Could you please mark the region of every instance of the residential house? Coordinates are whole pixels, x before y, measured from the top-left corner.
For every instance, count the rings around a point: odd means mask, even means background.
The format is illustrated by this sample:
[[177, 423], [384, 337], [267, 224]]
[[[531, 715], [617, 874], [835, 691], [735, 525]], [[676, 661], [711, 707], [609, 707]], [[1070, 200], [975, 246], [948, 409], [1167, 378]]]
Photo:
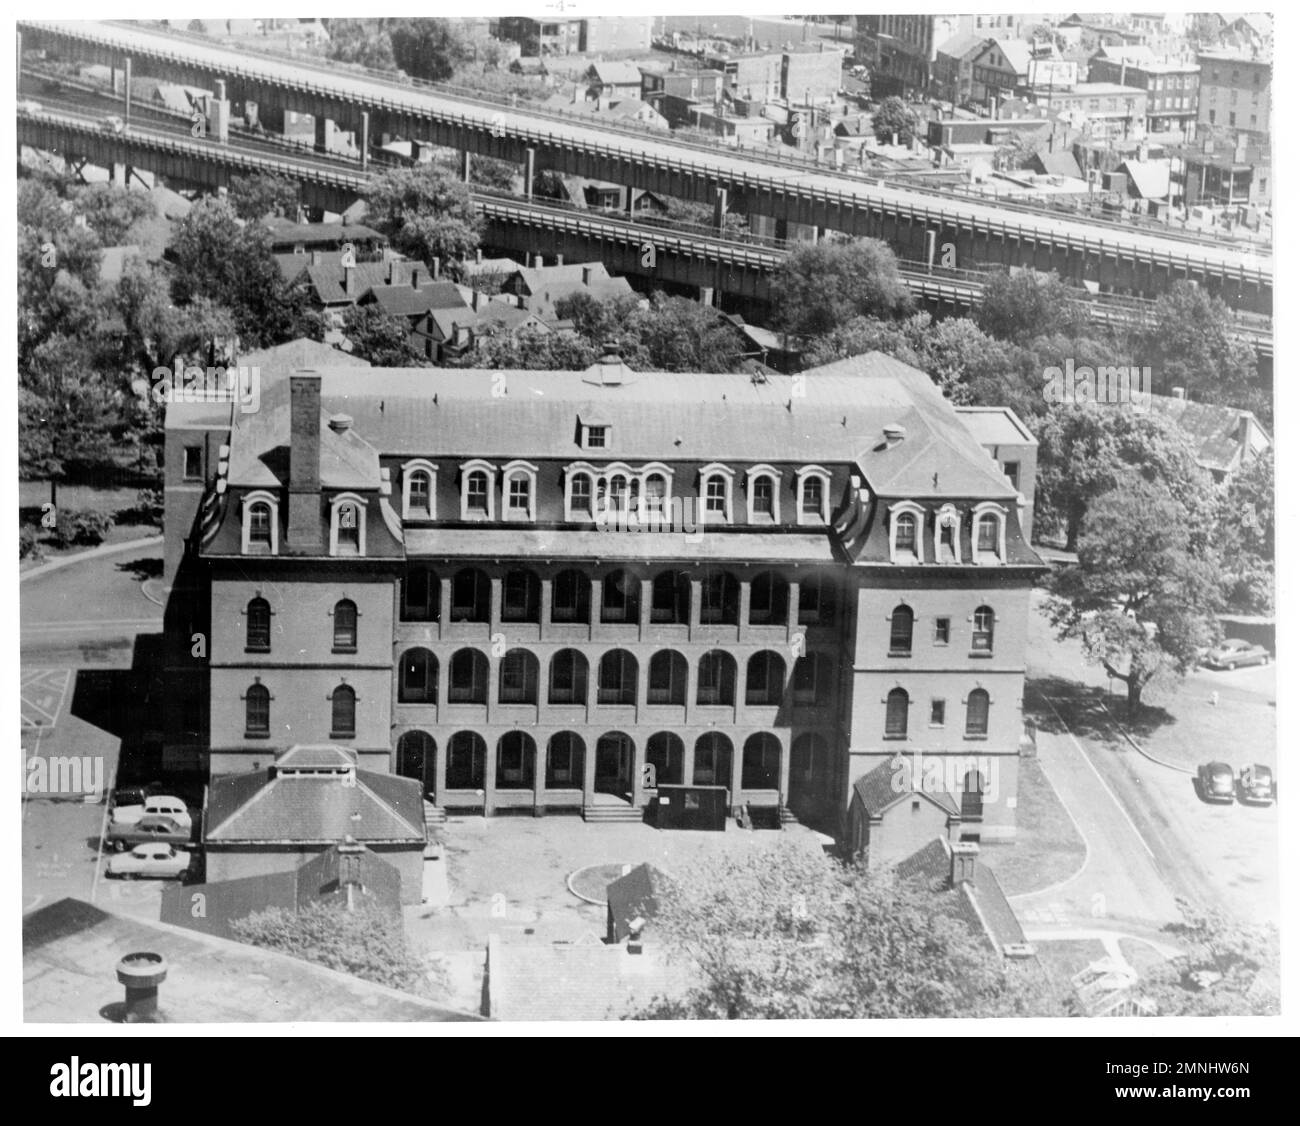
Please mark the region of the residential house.
[[1272, 63], [1270, 56], [1251, 56], [1221, 51], [1202, 51], [1198, 56], [1200, 72], [1197, 124], [1207, 130], [1218, 129], [1247, 135], [1252, 142], [1267, 143], [1271, 128], [1271, 97]]
[[611, 101], [620, 101], [626, 99], [641, 99], [642, 78], [640, 69], [632, 63], [624, 61], [610, 62], [598, 62], [592, 64], [583, 74], [583, 81], [587, 83], [587, 99], [592, 100], [607, 99]]
[[643, 66], [639, 68], [642, 78], [641, 99], [660, 113], [672, 128], [691, 123], [691, 108], [700, 105], [714, 105], [720, 101], [726, 88], [726, 73], [720, 69], [676, 67], [675, 60], [668, 68]]
[[1145, 89], [1147, 93], [1145, 127], [1148, 133], [1176, 132], [1185, 134], [1194, 127], [1197, 117], [1198, 95], [1201, 67], [1196, 61], [1158, 61], [1146, 48], [1136, 51], [1105, 48], [1090, 61], [1088, 73], [1090, 82], [1104, 82]]
[[1064, 116], [1080, 123], [1091, 123], [1090, 127], [1104, 135], [1128, 137], [1130, 133], [1144, 131], [1147, 114], [1147, 93], [1145, 89], [1108, 83], [1078, 83], [1072, 88], [1041, 91], [1035, 97], [1040, 110], [1055, 116]]
[[982, 104], [991, 104], [995, 98], [1010, 96], [1029, 85], [1030, 64], [1033, 57], [1031, 45], [1026, 41], [1015, 39], [989, 39], [971, 61], [971, 99]]
[[502, 291], [522, 299], [522, 307], [544, 321], [558, 320], [555, 304], [582, 291], [599, 300], [609, 300], [636, 295], [625, 277], [611, 277], [603, 263], [594, 262], [535, 267], [520, 267], [503, 283]]
[[[901, 753], [895, 759], [883, 761], [855, 781], [849, 807], [846, 847], [851, 854], [866, 854], [870, 867], [889, 869], [937, 836], [946, 840], [958, 836], [962, 826], [962, 805], [946, 783], [926, 784], [919, 769]], [[931, 701], [932, 723], [935, 710], [946, 707], [946, 700]], [[939, 723], [945, 721], [941, 711]]]
[[973, 99], [973, 63], [990, 41], [976, 34], [963, 33], [950, 37], [935, 49], [934, 61], [931, 65], [930, 94], [958, 105]]
[[1151, 395], [1151, 407], [1154, 413], [1176, 424], [1192, 442], [1197, 463], [1217, 482], [1230, 477], [1251, 464], [1272, 446], [1271, 437], [1251, 411], [1188, 400], [1179, 388], [1174, 395]]
[[349, 246], [353, 248], [353, 257], [358, 260], [374, 255], [386, 246], [388, 239], [378, 231], [365, 225], [338, 222], [324, 223], [298, 223], [283, 219], [269, 219], [264, 224], [270, 233], [270, 246], [273, 253], [280, 254], [289, 253], [304, 255], [316, 250], [340, 251]]
[[472, 326], [473, 310], [456, 284], [444, 281], [433, 281], [417, 286], [394, 284], [373, 286], [360, 297], [357, 303], [359, 307], [374, 305], [390, 316], [406, 320], [409, 328], [408, 342], [415, 351], [432, 361], [441, 362], [468, 349], [468, 342], [456, 338], [455, 325]]

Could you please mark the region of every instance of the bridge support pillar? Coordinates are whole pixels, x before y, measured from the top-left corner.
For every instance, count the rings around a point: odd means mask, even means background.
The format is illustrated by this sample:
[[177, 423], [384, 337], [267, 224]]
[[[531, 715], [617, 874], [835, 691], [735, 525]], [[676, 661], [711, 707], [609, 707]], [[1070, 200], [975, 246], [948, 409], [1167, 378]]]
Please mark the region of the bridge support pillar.
[[215, 98], [209, 101], [207, 120], [207, 135], [213, 140], [222, 144], [229, 144], [230, 104], [228, 100]]
[[469, 183], [471, 179], [471, 163], [472, 157], [469, 151], [462, 152], [462, 179], [464, 183]]
[[532, 147], [528, 147], [525, 152], [524, 179], [524, 199], [532, 201], [534, 193], [534, 184], [536, 172], [535, 166], [536, 162], [536, 150]]
[[227, 100], [226, 80], [222, 79], [214, 79], [214, 93], [217, 100], [223, 101]]
[[713, 306], [715, 302], [715, 291], [713, 286], [700, 286], [700, 304], [707, 306]]
[[935, 259], [937, 238], [935, 229], [928, 229], [926, 232], [926, 255], [927, 269], [932, 271]]
[[129, 125], [130, 121], [131, 105], [131, 91], [132, 61], [129, 55], [124, 59], [123, 75], [124, 73], [124, 122]]
[[370, 111], [362, 111], [358, 138], [360, 150], [360, 157], [363, 170], [368, 169], [370, 158], [369, 148], [370, 144]]
[[720, 187], [716, 189], [714, 205], [714, 227], [720, 231], [724, 229], [728, 203], [728, 196], [727, 189]]
[[315, 132], [315, 151], [323, 153], [330, 151], [337, 127], [334, 121], [322, 115], [317, 115], [314, 120]]

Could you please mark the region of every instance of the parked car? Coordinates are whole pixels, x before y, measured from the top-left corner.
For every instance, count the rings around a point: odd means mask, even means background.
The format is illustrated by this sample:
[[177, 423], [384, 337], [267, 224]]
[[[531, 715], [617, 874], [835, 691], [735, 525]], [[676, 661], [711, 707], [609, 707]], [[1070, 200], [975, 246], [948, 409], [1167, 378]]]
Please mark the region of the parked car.
[[1207, 801], [1233, 803], [1235, 795], [1235, 779], [1231, 768], [1228, 764], [1220, 762], [1203, 763], [1198, 769], [1197, 780], [1202, 798]]
[[106, 871], [107, 876], [132, 879], [144, 877], [165, 878], [171, 879], [183, 876], [188, 870], [192, 859], [190, 853], [171, 844], [161, 843], [138, 844], [129, 852], [114, 855], [109, 858]]
[[110, 814], [110, 827], [134, 825], [143, 817], [152, 815], [170, 818], [177, 822], [188, 833], [192, 827], [192, 818], [184, 802], [178, 797], [167, 795], [147, 796], [141, 804], [115, 805]]
[[1239, 776], [1239, 796], [1242, 803], [1271, 805], [1276, 797], [1275, 781], [1271, 768], [1261, 764], [1252, 764], [1241, 769]]
[[1271, 658], [1269, 651], [1261, 645], [1253, 644], [1242, 639], [1228, 639], [1220, 645], [1208, 651], [1203, 659], [1203, 663], [1209, 667], [1229, 670], [1248, 665], [1267, 664]]
[[149, 814], [132, 823], [110, 823], [106, 836], [106, 843], [120, 853], [139, 844], [154, 842], [184, 845], [190, 841], [191, 833], [190, 827], [182, 825], [172, 817]]

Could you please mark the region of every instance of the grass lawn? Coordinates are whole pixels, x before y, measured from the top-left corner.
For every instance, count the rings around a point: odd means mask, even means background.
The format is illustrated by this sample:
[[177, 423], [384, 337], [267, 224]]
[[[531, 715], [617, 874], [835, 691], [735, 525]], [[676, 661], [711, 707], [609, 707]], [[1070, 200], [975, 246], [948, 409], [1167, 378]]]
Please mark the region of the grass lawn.
[[1048, 887], [1074, 874], [1083, 863], [1086, 849], [1068, 814], [1035, 758], [1024, 758], [1020, 760], [1017, 817], [1017, 834], [1014, 844], [1007, 846], [991, 846], [982, 850], [980, 857], [993, 870], [1007, 895], [1020, 895]]
[[[61, 508], [90, 509], [111, 513], [134, 506], [138, 500], [139, 489], [134, 487], [101, 487], [69, 484], [58, 486], [58, 503]], [[19, 508], [39, 507], [50, 500], [50, 487], [48, 482], [32, 481], [19, 481]]]
[[1068, 988], [1072, 977], [1093, 962], [1106, 957], [1106, 949], [1098, 939], [1062, 939], [1058, 940], [1036, 940], [1035, 945], [1041, 963], [1059, 986]]
[[[108, 532], [100, 547], [144, 539], [159, 535], [162, 529], [151, 525], [114, 525]], [[78, 545], [64, 549], [55, 549], [47, 543], [41, 543], [42, 557], [38, 560], [30, 558], [20, 561], [20, 573], [67, 556], [81, 554], [93, 549], [86, 545]], [[161, 546], [159, 552], [161, 556]]]

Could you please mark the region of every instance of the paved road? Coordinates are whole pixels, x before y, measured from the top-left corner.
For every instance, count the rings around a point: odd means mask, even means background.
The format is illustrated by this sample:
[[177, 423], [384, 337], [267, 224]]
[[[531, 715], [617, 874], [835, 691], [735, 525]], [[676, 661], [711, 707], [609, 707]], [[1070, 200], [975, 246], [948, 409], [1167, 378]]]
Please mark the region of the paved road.
[[1107, 228], [1062, 217], [1012, 213], [998, 206], [960, 199], [928, 197], [899, 188], [862, 184], [850, 178], [763, 163], [723, 151], [702, 151], [668, 139], [623, 136], [598, 127], [512, 111], [389, 84], [339, 71], [330, 71], [172, 37], [162, 33], [92, 21], [33, 21], [32, 26], [62, 31], [74, 37], [117, 44], [130, 53], [155, 52], [209, 68], [214, 72], [287, 86], [320, 90], [365, 105], [418, 115], [462, 119], [472, 127], [486, 130], [506, 128], [508, 134], [539, 137], [549, 143], [568, 143], [577, 148], [598, 149], [634, 164], [652, 163], [662, 168], [685, 165], [734, 183], [769, 181], [796, 186], [800, 194], [828, 196], [852, 201], [941, 211], [954, 222], [1020, 226], [1095, 246], [1121, 246], [1145, 255], [1170, 256], [1216, 267], [1257, 270], [1271, 277], [1272, 260], [1235, 249], [1177, 240], [1143, 232]]

